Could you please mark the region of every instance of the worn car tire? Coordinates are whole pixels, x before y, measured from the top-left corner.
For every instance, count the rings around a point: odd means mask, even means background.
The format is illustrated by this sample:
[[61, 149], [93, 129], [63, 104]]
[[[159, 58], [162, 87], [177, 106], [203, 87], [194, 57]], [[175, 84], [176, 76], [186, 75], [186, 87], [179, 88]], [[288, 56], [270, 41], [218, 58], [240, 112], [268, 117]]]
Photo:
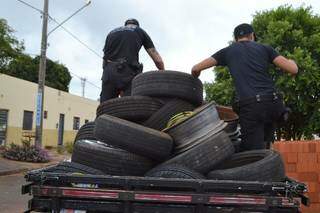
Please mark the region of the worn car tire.
[[147, 119], [161, 108], [163, 104], [162, 102], [152, 98], [143, 96], [124, 96], [126, 97], [110, 99], [104, 102], [99, 105], [96, 112], [98, 118], [100, 116], [103, 114], [107, 114], [130, 121], [137, 122], [143, 121]]
[[235, 154], [229, 159], [222, 163], [214, 170], [208, 173], [208, 179], [229, 180], [233, 180], [256, 181], [282, 181], [285, 177], [285, 173], [284, 166], [283, 162], [279, 153], [273, 150], [251, 150], [253, 151], [240, 152]]
[[241, 147], [242, 141], [240, 138], [236, 140], [231, 140], [233, 145], [235, 149], [235, 153], [237, 153], [241, 152]]
[[132, 96], [141, 95], [153, 97], [166, 97], [179, 98], [187, 101], [197, 106], [201, 105], [203, 101], [203, 87], [202, 83], [199, 79], [195, 78], [191, 75], [186, 73], [175, 71], [165, 71], [161, 72], [157, 71], [152, 71], [139, 74], [133, 79], [132, 84]]
[[161, 130], [165, 129], [167, 124], [171, 117], [181, 112], [194, 110], [195, 107], [191, 104], [183, 100], [179, 99], [173, 99], [169, 101], [164, 105], [155, 113], [147, 120], [143, 123], [144, 126], [152, 128], [157, 130]]
[[216, 105], [216, 108], [219, 115], [220, 119], [225, 121], [227, 124], [227, 125], [224, 129], [227, 133], [231, 133], [236, 131], [238, 127], [239, 122], [239, 118], [237, 114], [233, 111], [231, 107], [224, 106], [218, 105]]
[[153, 167], [154, 163], [150, 160], [146, 158], [128, 152], [120, 149], [114, 148], [102, 143], [95, 141], [79, 140], [74, 146], [72, 157], [72, 162], [76, 162], [99, 170], [109, 175], [130, 176], [141, 176], [145, 174], [149, 170]]
[[78, 131], [75, 138], [74, 142], [78, 141], [79, 140], [96, 140], [96, 139], [93, 134], [94, 126], [95, 126], [95, 122], [88, 122], [82, 126], [81, 127]]
[[192, 179], [206, 179], [203, 175], [186, 167], [186, 166], [175, 164], [171, 164], [173, 165], [163, 165], [156, 167], [149, 171], [144, 175], [147, 177], [152, 177], [169, 178], [173, 178]]
[[163, 163], [164, 165], [173, 164], [178, 164], [183, 165], [202, 174], [205, 174], [211, 170], [220, 163], [229, 157], [234, 153], [234, 149], [233, 145], [228, 137], [224, 131], [222, 131], [211, 135], [206, 135], [205, 137], [201, 138], [198, 144], [190, 149], [177, 155], [169, 160]]
[[157, 161], [161, 161], [167, 159], [171, 153], [172, 148], [173, 144], [172, 138], [167, 134], [135, 123], [118, 118], [108, 115], [103, 115], [96, 119], [96, 124], [94, 134], [99, 141], [106, 142], [111, 145], [125, 150]]
[[66, 162], [60, 162], [60, 163], [56, 165], [45, 169], [46, 172], [59, 173], [75, 173], [88, 174], [98, 175], [102, 175], [106, 174], [101, 171], [90, 167], [88, 167], [88, 166], [73, 162], [69, 162], [65, 161]]
[[168, 133], [174, 139], [175, 147], [175, 152], [179, 153], [186, 150], [191, 148], [201, 142], [200, 138], [206, 138], [206, 137], [214, 134], [223, 130], [225, 126], [225, 122], [220, 119], [214, 103], [209, 103], [194, 110], [193, 114], [187, 118], [183, 120], [164, 130], [164, 132]]

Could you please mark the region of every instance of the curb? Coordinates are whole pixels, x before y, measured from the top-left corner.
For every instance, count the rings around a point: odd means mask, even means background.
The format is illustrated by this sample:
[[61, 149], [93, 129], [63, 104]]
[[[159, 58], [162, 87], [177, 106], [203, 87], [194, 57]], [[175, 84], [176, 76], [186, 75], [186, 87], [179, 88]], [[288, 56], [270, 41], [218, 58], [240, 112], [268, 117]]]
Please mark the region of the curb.
[[4, 176], [9, 175], [16, 174], [24, 172], [27, 172], [33, 170], [42, 168], [58, 164], [60, 161], [56, 162], [54, 162], [43, 165], [37, 165], [29, 167], [25, 167], [17, 169], [10, 169], [2, 171], [0, 171], [0, 176]]
[[[20, 169], [12, 170], [2, 171], [0, 172], [0, 176], [3, 176], [15, 174], [29, 171], [29, 169], [27, 168], [24, 168]], [[31, 168], [30, 170], [32, 170]]]

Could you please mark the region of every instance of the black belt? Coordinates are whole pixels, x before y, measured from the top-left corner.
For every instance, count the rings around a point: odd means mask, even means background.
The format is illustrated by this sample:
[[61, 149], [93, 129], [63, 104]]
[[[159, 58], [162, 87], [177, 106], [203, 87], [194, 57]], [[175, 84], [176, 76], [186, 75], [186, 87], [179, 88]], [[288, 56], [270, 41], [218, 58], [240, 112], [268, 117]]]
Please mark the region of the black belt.
[[241, 106], [249, 104], [258, 102], [275, 101], [279, 99], [282, 99], [282, 95], [278, 93], [274, 93], [270, 94], [266, 94], [260, 95], [259, 94], [254, 97], [243, 99], [239, 101], [239, 105]]
[[111, 63], [122, 64], [127, 63], [127, 60], [123, 58], [121, 58], [113, 61], [108, 59], [109, 60], [106, 60], [107, 63]]

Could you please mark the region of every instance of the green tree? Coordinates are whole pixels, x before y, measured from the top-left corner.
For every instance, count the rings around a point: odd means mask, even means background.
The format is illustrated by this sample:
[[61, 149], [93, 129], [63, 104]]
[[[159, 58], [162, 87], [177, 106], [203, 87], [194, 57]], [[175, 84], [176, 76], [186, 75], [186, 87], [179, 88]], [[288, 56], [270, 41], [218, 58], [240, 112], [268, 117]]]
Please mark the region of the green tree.
[[[271, 66], [270, 72], [276, 83], [277, 88], [284, 94], [284, 98], [286, 105], [290, 107], [292, 111], [290, 118], [284, 127], [278, 130], [278, 134], [288, 140], [291, 139], [312, 138], [312, 134], [320, 134], [320, 44], [320, 17], [312, 12], [312, 7], [302, 7], [296, 8], [286, 5], [273, 10], [258, 12], [254, 15], [252, 23], [258, 38], [258, 42], [269, 44], [275, 48], [279, 53], [295, 60], [299, 67], [299, 74], [294, 78]], [[215, 91], [221, 88], [227, 90], [235, 90], [230, 88], [230, 75], [224, 75], [219, 79], [219, 70], [216, 70], [216, 81], [210, 85], [206, 85], [206, 89], [207, 97], [223, 104], [227, 104], [231, 102], [230, 92], [224, 92], [229, 97], [222, 97], [223, 93], [212, 94], [211, 91]]]
[[37, 79], [38, 68], [36, 64], [34, 62], [32, 57], [28, 55], [22, 53], [18, 55], [13, 59], [11, 61], [6, 67], [6, 69], [2, 72], [5, 74], [6, 74], [19, 78], [23, 79], [28, 81], [37, 82], [38, 77]]
[[4, 19], [0, 19], [0, 71], [4, 70], [8, 64], [24, 50], [24, 48], [23, 43], [19, 42], [13, 35], [13, 29], [8, 25], [6, 20]]
[[[53, 61], [49, 59], [47, 59], [46, 72], [46, 85], [63, 91], [69, 91], [69, 85], [72, 77], [71, 76], [67, 67], [57, 61]], [[39, 57], [37, 57], [33, 60], [36, 60], [38, 66], [39, 64]]]
[[206, 100], [209, 101], [214, 101], [219, 104], [222, 105], [228, 106], [232, 105], [232, 102], [235, 96], [235, 90], [234, 86], [233, 81], [229, 72], [228, 68], [222, 67], [216, 67], [214, 70], [215, 78], [215, 82], [213, 83], [206, 83], [205, 82], [204, 87], [206, 94]]
[[[5, 72], [3, 73], [13, 76], [37, 83], [38, 81], [38, 75], [39, 63], [40, 59], [39, 56], [33, 58], [28, 55], [22, 54], [18, 56], [10, 62]], [[57, 89], [64, 91], [69, 91], [69, 85], [71, 80], [71, 76], [68, 70], [64, 65], [59, 63], [60, 62], [55, 62], [47, 58], [46, 65], [46, 78], [45, 85]]]
[[[23, 53], [24, 47], [23, 42], [18, 41], [13, 34], [14, 30], [8, 25], [6, 19], [0, 19], [0, 73], [7, 74], [19, 78], [37, 83], [38, 81], [39, 56], [33, 58], [28, 55]], [[65, 91], [69, 91], [69, 85], [71, 80], [71, 76], [67, 68], [62, 64], [58, 62], [47, 59], [46, 74], [46, 78], [45, 85], [61, 90]]]

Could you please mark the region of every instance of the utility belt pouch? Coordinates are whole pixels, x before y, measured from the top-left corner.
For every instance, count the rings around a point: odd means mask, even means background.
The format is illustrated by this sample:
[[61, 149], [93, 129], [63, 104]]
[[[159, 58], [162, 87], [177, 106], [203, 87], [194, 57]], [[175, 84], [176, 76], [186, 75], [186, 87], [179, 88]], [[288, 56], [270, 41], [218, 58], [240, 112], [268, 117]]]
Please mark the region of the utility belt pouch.
[[135, 64], [130, 64], [130, 66], [132, 69], [133, 71], [134, 69], [135, 74], [141, 73], [143, 70], [143, 64], [141, 63], [133, 63]]
[[120, 58], [115, 61], [115, 65], [117, 69], [117, 72], [122, 73], [120, 72], [124, 72], [127, 65], [127, 60], [124, 58]]
[[292, 113], [292, 111], [289, 107], [285, 107], [278, 121], [278, 125], [279, 127], [286, 126], [284, 125], [288, 122], [290, 114]]

